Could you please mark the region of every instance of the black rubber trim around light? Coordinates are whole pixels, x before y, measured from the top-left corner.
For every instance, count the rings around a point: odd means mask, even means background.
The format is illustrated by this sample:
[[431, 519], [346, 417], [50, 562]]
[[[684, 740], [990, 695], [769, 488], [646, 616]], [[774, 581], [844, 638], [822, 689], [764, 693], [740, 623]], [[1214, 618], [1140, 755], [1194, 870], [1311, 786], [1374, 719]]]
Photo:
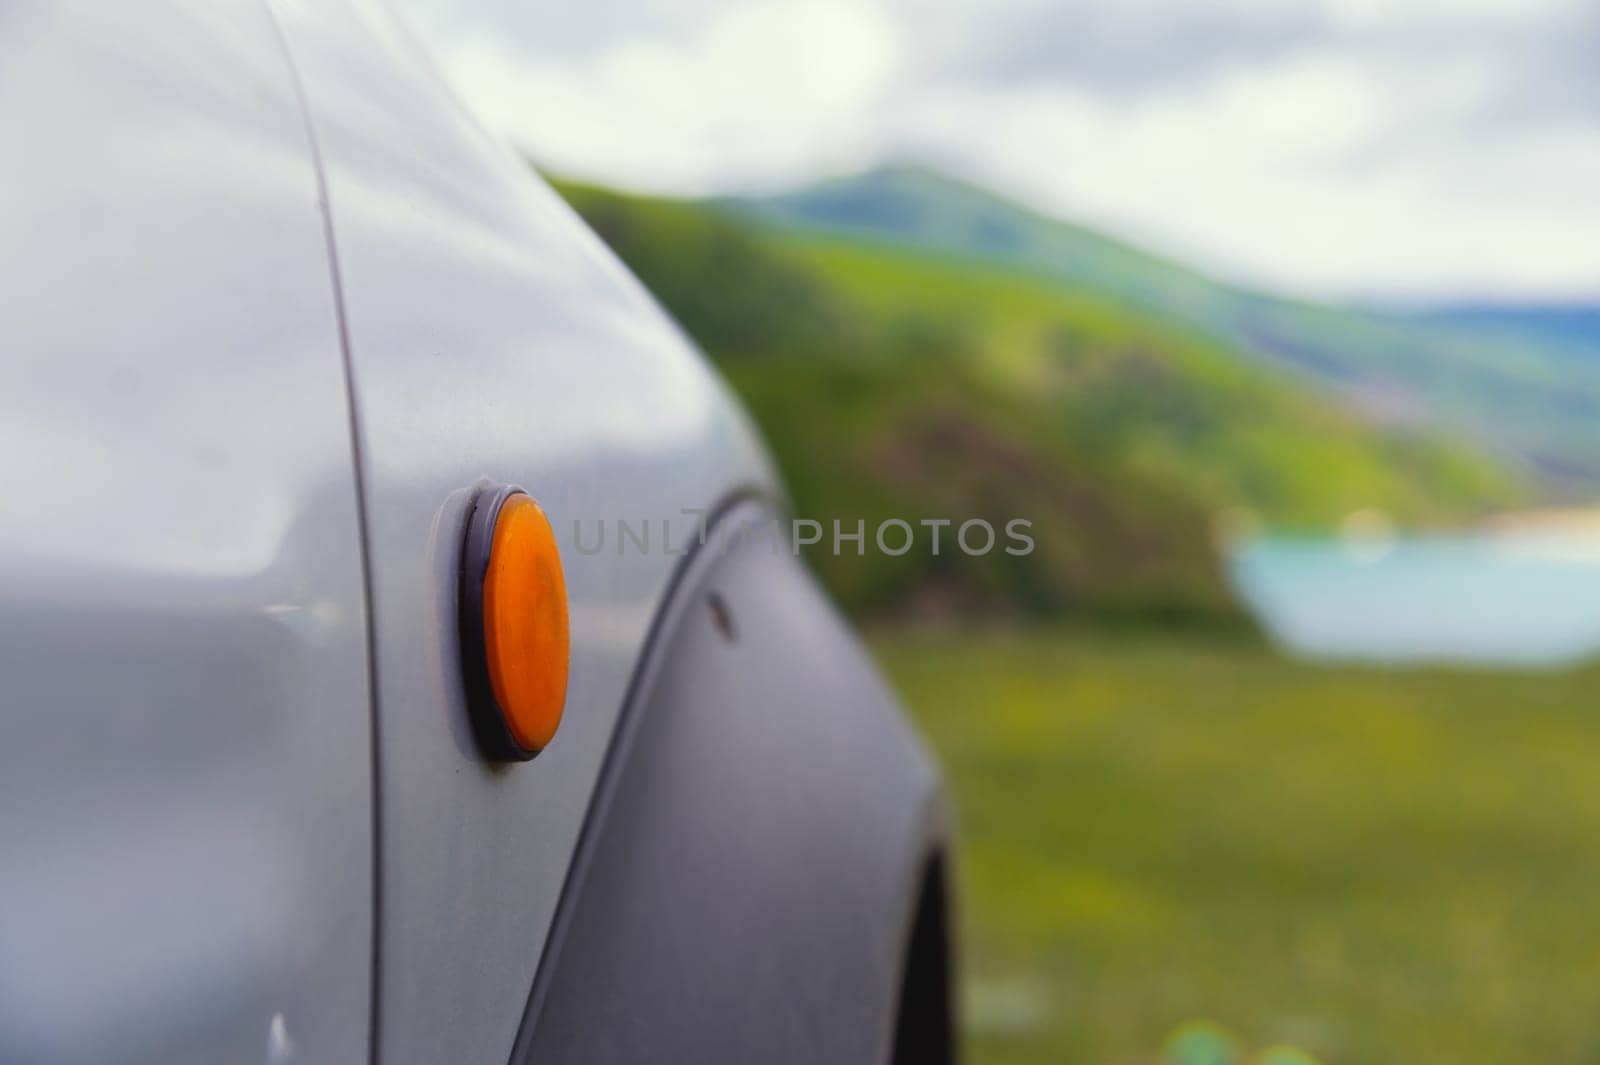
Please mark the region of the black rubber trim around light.
[[522, 746], [511, 733], [505, 713], [494, 697], [487, 659], [484, 627], [483, 590], [499, 513], [512, 496], [528, 494], [518, 486], [485, 487], [475, 497], [467, 522], [460, 567], [459, 624], [462, 669], [469, 714], [475, 738], [483, 756], [492, 761], [529, 761], [539, 752]]

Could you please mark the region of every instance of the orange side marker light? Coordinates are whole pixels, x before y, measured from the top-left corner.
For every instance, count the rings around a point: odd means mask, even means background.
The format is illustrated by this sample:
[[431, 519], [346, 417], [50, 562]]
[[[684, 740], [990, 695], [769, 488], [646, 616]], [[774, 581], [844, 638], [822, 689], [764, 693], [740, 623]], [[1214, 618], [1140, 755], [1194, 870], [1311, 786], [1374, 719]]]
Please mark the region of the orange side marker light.
[[521, 489], [509, 486], [481, 492], [468, 519], [463, 555], [460, 615], [462, 662], [474, 732], [486, 755], [497, 761], [529, 760], [551, 742], [563, 715], [569, 668], [570, 642], [567, 596], [561, 560], [553, 531], [541, 508]]

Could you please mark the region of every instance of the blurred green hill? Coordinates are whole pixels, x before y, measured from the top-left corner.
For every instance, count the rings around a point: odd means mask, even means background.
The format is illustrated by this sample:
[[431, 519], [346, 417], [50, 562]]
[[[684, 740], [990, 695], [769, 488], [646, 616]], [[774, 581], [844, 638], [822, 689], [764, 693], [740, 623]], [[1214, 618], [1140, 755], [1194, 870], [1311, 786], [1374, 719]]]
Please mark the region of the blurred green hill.
[[830, 234], [1038, 274], [1229, 341], [1239, 351], [1267, 365], [1288, 369], [1369, 418], [1463, 434], [1535, 470], [1548, 487], [1570, 498], [1590, 499], [1600, 491], [1600, 306], [1471, 304], [1413, 311], [1329, 306], [1288, 299], [1215, 280], [1199, 272], [1091, 231], [1026, 209], [997, 195], [922, 167], [895, 166], [821, 183], [772, 198], [724, 200], [723, 208], [793, 231]]
[[[1378, 507], [1407, 524], [1448, 523], [1523, 499], [1523, 480], [1510, 466], [1416, 424], [1386, 424], [1352, 411], [1298, 372], [1262, 358], [1222, 331], [1210, 332], [1178, 309], [1203, 306], [1214, 286], [1195, 274], [1084, 231], [1012, 210], [1011, 223], [989, 225], [977, 216], [988, 195], [946, 182], [972, 205], [931, 217], [896, 185], [936, 180], [920, 173], [890, 173], [888, 186], [825, 223], [794, 199], [737, 205], [641, 198], [568, 182], [556, 186], [719, 365], [761, 425], [804, 517], [873, 527], [885, 518], [986, 518], [998, 529], [1014, 516], [1031, 519], [1037, 550], [1025, 557], [916, 550], [902, 557], [812, 554], [818, 572], [848, 610], [871, 615], [1001, 612], [1151, 621], [1242, 624], [1214, 547], [1217, 516], [1303, 530], [1329, 528], [1353, 510]], [[892, 239], [847, 232], [849, 220], [899, 218], [911, 229]]]

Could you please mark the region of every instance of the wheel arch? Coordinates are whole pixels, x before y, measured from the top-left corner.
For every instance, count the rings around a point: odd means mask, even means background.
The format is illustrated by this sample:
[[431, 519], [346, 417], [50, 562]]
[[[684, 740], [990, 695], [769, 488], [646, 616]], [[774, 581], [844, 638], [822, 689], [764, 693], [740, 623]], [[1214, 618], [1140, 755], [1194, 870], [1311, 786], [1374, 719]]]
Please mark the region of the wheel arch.
[[[855, 636], [789, 549], [739, 531], [777, 518], [769, 502], [745, 495], [726, 504], [703, 546], [681, 566], [636, 676], [588, 815], [512, 1055], [513, 1063], [725, 1060], [879, 1062], [906, 1043], [902, 1030], [935, 1003], [948, 1024], [947, 823], [934, 765]], [[919, 970], [935, 946], [939, 970], [931, 984]]]

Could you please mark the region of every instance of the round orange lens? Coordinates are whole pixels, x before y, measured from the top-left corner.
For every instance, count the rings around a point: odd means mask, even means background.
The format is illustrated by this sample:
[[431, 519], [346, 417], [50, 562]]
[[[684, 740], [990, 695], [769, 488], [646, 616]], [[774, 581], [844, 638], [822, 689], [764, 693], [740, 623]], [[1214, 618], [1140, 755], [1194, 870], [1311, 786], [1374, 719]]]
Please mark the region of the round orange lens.
[[514, 741], [529, 751], [539, 751], [552, 740], [563, 714], [569, 667], [568, 603], [564, 577], [554, 533], [542, 510], [528, 495], [517, 493], [506, 499], [496, 518], [488, 563], [483, 582], [483, 631], [490, 686]]

